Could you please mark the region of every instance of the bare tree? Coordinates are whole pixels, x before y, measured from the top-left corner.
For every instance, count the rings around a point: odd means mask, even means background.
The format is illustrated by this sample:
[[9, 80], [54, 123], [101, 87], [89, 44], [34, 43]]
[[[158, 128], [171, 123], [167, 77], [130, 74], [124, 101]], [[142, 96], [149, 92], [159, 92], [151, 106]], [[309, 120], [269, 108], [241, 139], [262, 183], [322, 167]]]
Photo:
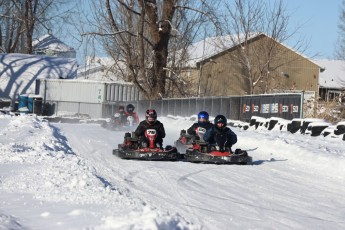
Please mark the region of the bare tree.
[[[290, 17], [282, 0], [269, 1], [259, 0], [236, 0], [231, 3], [226, 1], [225, 4], [225, 13], [223, 23], [223, 32], [229, 35], [232, 45], [237, 47], [235, 52], [229, 52], [229, 58], [232, 62], [237, 64], [242, 69], [243, 77], [247, 79], [249, 91], [248, 94], [259, 93], [266, 93], [275, 86], [272, 85], [273, 72], [286, 63], [295, 60], [284, 58], [284, 49], [279, 49], [282, 43], [284, 44], [288, 39], [295, 35], [299, 28], [292, 29], [288, 27]], [[292, 48], [296, 51], [302, 53], [306, 50], [308, 44], [299, 38]], [[252, 38], [261, 34], [271, 39], [264, 39], [254, 44]]]
[[[122, 70], [125, 80], [132, 82], [139, 88], [146, 98], [161, 98], [169, 96], [170, 89], [173, 87], [178, 89], [181, 95], [185, 95], [187, 90], [185, 83], [181, 75], [181, 57], [186, 57], [186, 53], [182, 51], [193, 42], [200, 27], [207, 20], [211, 19], [213, 14], [210, 5], [206, 4], [206, 0], [195, 1], [191, 0], [141, 0], [137, 1], [131, 0], [100, 0], [99, 4], [95, 5], [95, 17], [97, 20], [98, 31], [84, 32], [83, 35], [88, 35], [101, 37], [102, 44], [108, 54], [113, 58], [118, 69]], [[207, 15], [204, 20], [200, 15]], [[216, 1], [210, 1], [214, 6]]]
[[[46, 33], [51, 30], [56, 23], [52, 22], [58, 18], [61, 18], [61, 11], [58, 15], [59, 11], [57, 7], [69, 2], [65, 0], [1, 0], [0, 3], [0, 52], [11, 53], [15, 52], [32, 54], [32, 43], [34, 36], [40, 34], [42, 30]], [[69, 11], [66, 9], [65, 13]]]
[[1, 8], [0, 9], [0, 34], [1, 40], [0, 42], [1, 52], [8, 52], [10, 53], [15, 51], [17, 46], [20, 41], [19, 39], [20, 35], [23, 31], [22, 29], [23, 25], [22, 21], [18, 20], [18, 17], [15, 15], [21, 15], [19, 14], [20, 13], [15, 11], [15, 5], [12, 1], [8, 0], [2, 0], [0, 3]]
[[342, 3], [338, 26], [339, 32], [338, 37], [337, 48], [335, 52], [337, 58], [341, 60], [345, 60], [345, 0], [343, 0]]

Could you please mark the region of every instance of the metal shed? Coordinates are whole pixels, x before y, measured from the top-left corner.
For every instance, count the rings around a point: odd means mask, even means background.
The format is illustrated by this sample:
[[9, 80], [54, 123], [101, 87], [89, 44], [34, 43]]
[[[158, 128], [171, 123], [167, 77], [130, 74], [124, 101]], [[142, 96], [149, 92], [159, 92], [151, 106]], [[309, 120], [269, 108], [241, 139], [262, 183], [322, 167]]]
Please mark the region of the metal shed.
[[45, 114], [50, 115], [76, 115], [74, 114], [86, 115], [92, 118], [101, 118], [103, 113], [103, 105], [120, 101], [128, 101], [139, 100], [140, 95], [138, 89], [133, 84], [127, 83], [105, 82], [85, 80], [71, 80], [49, 79], [38, 79], [36, 86], [36, 94], [42, 95]]

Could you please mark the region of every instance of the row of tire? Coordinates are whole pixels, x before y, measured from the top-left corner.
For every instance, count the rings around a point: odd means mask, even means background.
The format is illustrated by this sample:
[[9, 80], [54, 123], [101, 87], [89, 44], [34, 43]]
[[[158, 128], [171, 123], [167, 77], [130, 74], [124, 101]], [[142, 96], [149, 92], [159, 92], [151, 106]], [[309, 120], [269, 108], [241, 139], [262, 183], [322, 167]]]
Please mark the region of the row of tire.
[[230, 122], [230, 125], [239, 127], [245, 130], [251, 128], [257, 130], [274, 130], [287, 131], [296, 134], [301, 134], [313, 136], [319, 136], [337, 138], [345, 140], [345, 121], [339, 122], [334, 125], [325, 121], [321, 119], [309, 118], [302, 119], [298, 118], [290, 120], [286, 120], [281, 118], [271, 117], [273, 118], [264, 118], [256, 116], [253, 116], [249, 122], [250, 123], [242, 123]]

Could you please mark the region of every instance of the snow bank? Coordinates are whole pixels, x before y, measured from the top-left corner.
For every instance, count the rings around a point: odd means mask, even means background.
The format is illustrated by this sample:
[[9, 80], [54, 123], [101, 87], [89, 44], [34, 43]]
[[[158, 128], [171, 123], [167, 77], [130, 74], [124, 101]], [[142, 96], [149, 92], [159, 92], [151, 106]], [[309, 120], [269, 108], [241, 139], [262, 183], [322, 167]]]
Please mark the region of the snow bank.
[[111, 216], [103, 218], [104, 224], [97, 226], [95, 226], [94, 230], [115, 229], [119, 229], [123, 230], [126, 229], [130, 230], [134, 229], [147, 230], [172, 229], [187, 229], [191, 230], [196, 229], [200, 229], [200, 227], [194, 226], [190, 224], [185, 222], [180, 216], [176, 216], [172, 217], [168, 214], [161, 213], [160, 211], [155, 210], [148, 206], [146, 206], [143, 210], [139, 211], [134, 211], [130, 212], [127, 216], [118, 216], [120, 217]]
[[0, 213], [0, 229], [12, 229], [10, 230], [19, 229], [23, 229], [21, 230], [27, 229], [19, 223], [18, 219], [12, 216], [5, 215]]
[[[84, 160], [74, 154], [63, 137], [58, 130], [54, 130], [47, 121], [43, 121], [33, 116], [20, 116], [9, 119], [7, 128], [0, 130], [0, 164], [5, 164], [14, 163], [22, 165], [20, 172], [6, 177], [2, 180], [2, 187], [5, 191], [14, 192], [32, 193], [36, 199], [59, 202], [64, 201], [83, 204], [90, 203], [114, 204], [119, 202], [119, 195], [115, 185], [108, 184], [100, 177], [95, 173], [93, 168]], [[7, 144], [4, 138], [9, 138]], [[37, 164], [41, 167], [32, 167]], [[19, 137], [15, 139], [11, 137]]]
[[[34, 116], [25, 115], [19, 116], [0, 115], [0, 186], [2, 205], [14, 204], [22, 208], [0, 208], [0, 229], [37, 229], [37, 225], [44, 226], [49, 223], [47, 229], [85, 229], [85, 226], [89, 229], [192, 229], [192, 226], [177, 214], [163, 213], [159, 210], [143, 203], [135, 197], [131, 197], [126, 188], [118, 186], [114, 181], [110, 182], [100, 174], [96, 166], [74, 152], [71, 148], [65, 136], [56, 128], [52, 126], [46, 121]], [[10, 210], [22, 213], [26, 210], [31, 217], [26, 220], [18, 219], [11, 213], [6, 213]], [[90, 211], [85, 207], [103, 207], [101, 212]], [[60, 221], [51, 223], [50, 219], [58, 216], [66, 216]], [[66, 210], [66, 205], [71, 208]]]

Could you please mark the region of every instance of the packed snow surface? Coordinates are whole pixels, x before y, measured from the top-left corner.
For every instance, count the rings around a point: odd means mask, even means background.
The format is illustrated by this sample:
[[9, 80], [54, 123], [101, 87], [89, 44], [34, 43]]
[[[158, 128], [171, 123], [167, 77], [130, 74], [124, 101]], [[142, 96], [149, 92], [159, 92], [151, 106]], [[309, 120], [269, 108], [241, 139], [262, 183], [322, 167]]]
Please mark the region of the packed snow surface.
[[[339, 138], [315, 137], [276, 130], [274, 131], [232, 128], [238, 136], [238, 142], [233, 148], [246, 149], [253, 158], [253, 165], [226, 165], [196, 164], [185, 162], [157, 162], [122, 160], [112, 155], [112, 150], [123, 141], [124, 131], [119, 132], [106, 130], [98, 124], [89, 124], [51, 123], [41, 118], [33, 116], [18, 116], [0, 115], [0, 229], [175, 229], [345, 229], [345, 142]], [[162, 117], [158, 119], [164, 123], [167, 134], [163, 144], [173, 144], [178, 137], [181, 129], [187, 129], [193, 122], [186, 118]]]

